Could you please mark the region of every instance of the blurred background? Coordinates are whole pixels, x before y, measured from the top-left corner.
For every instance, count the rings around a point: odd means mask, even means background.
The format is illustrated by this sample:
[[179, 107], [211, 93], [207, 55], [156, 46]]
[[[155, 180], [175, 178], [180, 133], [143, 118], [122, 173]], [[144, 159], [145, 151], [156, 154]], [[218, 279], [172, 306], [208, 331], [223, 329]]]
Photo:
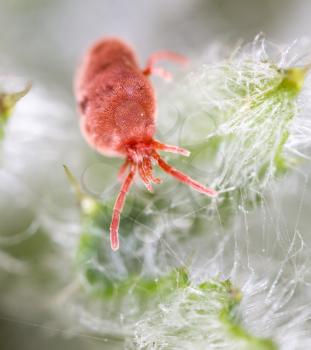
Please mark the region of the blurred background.
[[[172, 0], [125, 1], [118, 0], [0, 0], [0, 74], [23, 75], [32, 81], [35, 89], [39, 86], [45, 90], [45, 98], [51, 94], [73, 108], [68, 112], [75, 124], [75, 105], [72, 92], [72, 84], [74, 72], [85, 49], [95, 40], [103, 36], [118, 36], [131, 43], [135, 47], [142, 64], [153, 51], [165, 48], [193, 57], [200, 56], [208, 47], [221, 43], [233, 45], [239, 41], [246, 42], [253, 39], [259, 32], [263, 32], [269, 40], [287, 44], [292, 42], [297, 38], [311, 38], [311, 2], [307, 0]], [[27, 312], [31, 313], [37, 302], [31, 293], [24, 299], [29, 301], [23, 311], [23, 317], [18, 317], [19, 311], [14, 305], [9, 305], [4, 292], [0, 296], [0, 350], [27, 349], [114, 349], [113, 341], [106, 346], [103, 338], [90, 337], [86, 335], [64, 336], [61, 329], [44, 327], [39, 322], [42, 310], [38, 311], [35, 317], [24, 318]], [[22, 207], [19, 221], [13, 216], [0, 214], [0, 229], [18, 230], [27, 220], [27, 208]], [[14, 191], [21, 193], [28, 190], [15, 188], [7, 193], [1, 192], [3, 206], [14, 200]], [[45, 239], [42, 235], [36, 244], [44, 255]], [[89, 152], [78, 135], [75, 146]], [[36, 265], [40, 265], [40, 256], [37, 249], [32, 261]], [[52, 114], [53, 106], [47, 104], [41, 108], [46, 108], [47, 118]], [[0, 290], [4, 291], [6, 287], [3, 281]], [[68, 157], [74, 154], [72, 149]], [[22, 251], [15, 254], [22, 256]], [[43, 182], [42, 187], [49, 185]], [[43, 277], [40, 283], [45, 284]], [[52, 168], [45, 172], [53, 172]]]
[[41, 81], [47, 84], [55, 83], [71, 93], [72, 77], [77, 64], [83, 52], [94, 39], [109, 35], [118, 36], [131, 43], [136, 48], [142, 63], [150, 53], [163, 47], [193, 55], [200, 53], [210, 45], [219, 41], [233, 43], [239, 40], [248, 41], [261, 31], [271, 40], [288, 43], [298, 38], [311, 36], [311, 25], [309, 20], [310, 2], [306, 0], [295, 1], [291, 0], [235, 0], [231, 1], [221, 0], [173, 0], [169, 2], [163, 0], [130, 2], [117, 0], [113, 1], [92, 0], [88, 1], [62, 0], [49, 1], [45, 0], [1, 0], [0, 23], [1, 65], [2, 69], [9, 67], [15, 71], [17, 66], [35, 80]]

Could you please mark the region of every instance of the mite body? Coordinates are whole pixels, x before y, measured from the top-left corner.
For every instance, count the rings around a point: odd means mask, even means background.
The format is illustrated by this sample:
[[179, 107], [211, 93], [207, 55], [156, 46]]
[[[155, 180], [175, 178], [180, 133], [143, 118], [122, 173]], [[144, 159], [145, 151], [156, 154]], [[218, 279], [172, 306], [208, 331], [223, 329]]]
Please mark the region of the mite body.
[[170, 74], [161, 68], [154, 66], [158, 60], [167, 59], [175, 61], [182, 64], [187, 62], [184, 57], [171, 52], [161, 51], [151, 56], [144, 70], [140, 69], [135, 55], [132, 49], [120, 40], [112, 38], [98, 41], [87, 53], [78, 72], [75, 84], [75, 92], [81, 116], [81, 129], [88, 143], [99, 152], [107, 156], [115, 156], [125, 158], [125, 162], [121, 168], [119, 174], [120, 180], [129, 167], [129, 171], [123, 182], [114, 207], [110, 231], [111, 246], [113, 250], [117, 250], [119, 246], [118, 232], [120, 216], [125, 200], [126, 194], [129, 190], [137, 171], [148, 190], [152, 191], [151, 183], [158, 183], [162, 181], [152, 175], [152, 168], [154, 161], [166, 172], [200, 192], [210, 196], [215, 196], [218, 192], [204, 186], [172, 167], [163, 160], [157, 152], [159, 150], [176, 153], [188, 156], [190, 152], [181, 148], [164, 144], [154, 139], [155, 128], [156, 104], [155, 94], [148, 75], [157, 74], [169, 80]]

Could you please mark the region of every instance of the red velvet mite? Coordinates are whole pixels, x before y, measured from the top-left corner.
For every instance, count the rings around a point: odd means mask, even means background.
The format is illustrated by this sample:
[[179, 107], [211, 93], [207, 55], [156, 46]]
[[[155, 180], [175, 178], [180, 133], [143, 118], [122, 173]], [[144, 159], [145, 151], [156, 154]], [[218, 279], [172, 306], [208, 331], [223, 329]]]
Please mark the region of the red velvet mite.
[[109, 38], [97, 41], [88, 51], [78, 72], [75, 84], [75, 93], [81, 115], [81, 126], [82, 132], [89, 144], [100, 153], [106, 156], [113, 156], [126, 158], [119, 172], [119, 180], [129, 168], [129, 171], [123, 182], [114, 206], [110, 230], [111, 248], [116, 251], [119, 247], [118, 233], [120, 216], [126, 197], [137, 171], [148, 190], [152, 191], [151, 183], [160, 184], [161, 180], [153, 176], [152, 171], [153, 163], [157, 163], [163, 170], [180, 181], [190, 186], [194, 189], [209, 196], [216, 196], [218, 192], [204, 186], [166, 163], [160, 156], [157, 151], [164, 151], [189, 156], [190, 152], [182, 148], [165, 144], [154, 139], [156, 128], [155, 124], [156, 102], [154, 91], [148, 76], [155, 73], [166, 79], [170, 79], [170, 74], [162, 68], [155, 66], [157, 61], [165, 59], [182, 64], [187, 63], [187, 59], [180, 55], [167, 51], [161, 51], [154, 54], [149, 58], [145, 70], [140, 68], [134, 52], [128, 45], [118, 39]]

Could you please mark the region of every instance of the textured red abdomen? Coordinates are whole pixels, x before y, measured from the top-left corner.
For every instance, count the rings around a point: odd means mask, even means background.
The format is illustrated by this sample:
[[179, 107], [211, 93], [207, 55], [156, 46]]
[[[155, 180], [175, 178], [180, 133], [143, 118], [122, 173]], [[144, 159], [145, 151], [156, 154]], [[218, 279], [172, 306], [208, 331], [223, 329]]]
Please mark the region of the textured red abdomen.
[[150, 82], [139, 67], [135, 56], [131, 48], [118, 39], [106, 39], [100, 41], [89, 50], [77, 76], [75, 87], [75, 91], [81, 114], [81, 128], [88, 142], [100, 153], [111, 156], [115, 155], [126, 156], [126, 149], [128, 145], [151, 142], [155, 131], [155, 125], [154, 121], [156, 109], [154, 91]]

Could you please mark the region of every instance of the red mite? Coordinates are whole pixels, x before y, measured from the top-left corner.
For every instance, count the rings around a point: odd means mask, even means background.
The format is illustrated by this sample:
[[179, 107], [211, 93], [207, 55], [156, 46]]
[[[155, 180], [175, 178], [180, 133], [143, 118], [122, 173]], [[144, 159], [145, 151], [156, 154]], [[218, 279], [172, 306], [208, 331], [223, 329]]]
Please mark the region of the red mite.
[[119, 247], [118, 233], [120, 217], [125, 200], [137, 170], [148, 191], [152, 191], [151, 183], [160, 184], [161, 180], [153, 176], [152, 169], [154, 161], [167, 173], [198, 191], [212, 197], [217, 195], [217, 191], [206, 187], [169, 165], [161, 158], [157, 151], [164, 151], [189, 156], [190, 152], [182, 148], [162, 143], [154, 139], [155, 127], [156, 101], [154, 91], [148, 76], [152, 74], [156, 74], [166, 79], [171, 78], [170, 73], [154, 65], [157, 61], [165, 59], [182, 64], [187, 63], [187, 59], [180, 55], [167, 51], [161, 51], [154, 54], [149, 58], [145, 70], [140, 68], [134, 52], [128, 45], [116, 38], [108, 38], [97, 41], [88, 51], [78, 72], [75, 84], [75, 93], [81, 115], [81, 126], [82, 132], [89, 144], [100, 153], [106, 156], [112, 156], [126, 158], [119, 172], [119, 179], [121, 179], [129, 167], [128, 173], [123, 182], [114, 206], [110, 230], [111, 248], [116, 251]]

